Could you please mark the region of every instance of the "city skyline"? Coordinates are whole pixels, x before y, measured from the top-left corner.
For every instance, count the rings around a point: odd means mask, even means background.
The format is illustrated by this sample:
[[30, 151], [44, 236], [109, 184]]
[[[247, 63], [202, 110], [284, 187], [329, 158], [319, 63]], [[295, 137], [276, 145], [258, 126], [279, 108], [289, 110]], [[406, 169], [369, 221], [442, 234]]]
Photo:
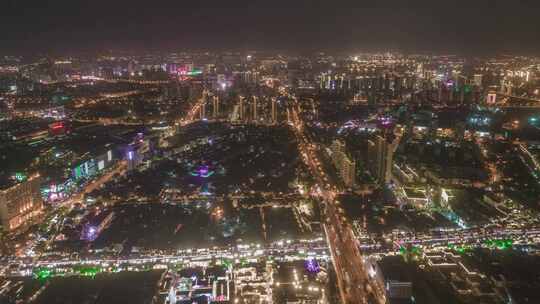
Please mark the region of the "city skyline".
[[526, 0], [429, 1], [237, 1], [204, 3], [193, 1], [54, 1], [50, 3], [7, 0], [0, 8], [0, 303], [191, 304], [540, 304], [540, 52], [540, 3]]

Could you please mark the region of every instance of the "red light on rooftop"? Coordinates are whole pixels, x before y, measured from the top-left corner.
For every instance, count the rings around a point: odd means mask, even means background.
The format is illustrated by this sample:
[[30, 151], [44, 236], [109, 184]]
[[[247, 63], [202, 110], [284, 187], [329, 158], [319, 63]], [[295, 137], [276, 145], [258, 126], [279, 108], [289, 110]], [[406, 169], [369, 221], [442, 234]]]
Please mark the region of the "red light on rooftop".
[[51, 125], [51, 128], [56, 130], [57, 129], [64, 128], [64, 124], [61, 122], [59, 123], [55, 123]]

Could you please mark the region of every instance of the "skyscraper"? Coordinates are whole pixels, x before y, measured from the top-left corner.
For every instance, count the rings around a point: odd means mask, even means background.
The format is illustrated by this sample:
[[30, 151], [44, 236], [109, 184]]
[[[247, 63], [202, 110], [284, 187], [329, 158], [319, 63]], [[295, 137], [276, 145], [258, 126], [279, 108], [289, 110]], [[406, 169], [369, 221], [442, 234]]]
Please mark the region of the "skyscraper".
[[277, 123], [277, 101], [275, 97], [273, 97], [271, 101], [271, 117], [272, 123]]
[[252, 119], [255, 123], [258, 119], [258, 116], [257, 101], [258, 98], [255, 96], [253, 96], [252, 111], [253, 109], [252, 117]]
[[213, 102], [213, 118], [216, 119], [218, 118], [220, 114], [219, 111], [219, 98], [218, 96], [214, 96], [212, 100]]
[[344, 182], [347, 186], [351, 187], [355, 186], [356, 182], [356, 162], [348, 157], [349, 156], [345, 155], [342, 160], [340, 171], [340, 174]]
[[377, 181], [382, 184], [387, 183], [391, 180], [391, 171], [393, 163], [393, 156], [395, 148], [395, 142], [389, 142], [389, 139], [379, 135], [378, 135], [372, 140], [368, 140], [368, 168], [370, 172]]
[[353, 187], [356, 182], [356, 162], [347, 155], [346, 150], [345, 143], [339, 140], [335, 140], [331, 146], [332, 155], [332, 159], [336, 168], [344, 183], [349, 187]]
[[483, 75], [481, 74], [476, 74], [473, 76], [474, 84], [478, 87], [482, 87], [483, 85]]
[[39, 174], [35, 174], [27, 178], [25, 177], [21, 178], [21, 181], [14, 184], [11, 184], [0, 190], [0, 221], [5, 230], [10, 231], [27, 225], [40, 214], [42, 207], [42, 200], [40, 192], [40, 186], [41, 180]]

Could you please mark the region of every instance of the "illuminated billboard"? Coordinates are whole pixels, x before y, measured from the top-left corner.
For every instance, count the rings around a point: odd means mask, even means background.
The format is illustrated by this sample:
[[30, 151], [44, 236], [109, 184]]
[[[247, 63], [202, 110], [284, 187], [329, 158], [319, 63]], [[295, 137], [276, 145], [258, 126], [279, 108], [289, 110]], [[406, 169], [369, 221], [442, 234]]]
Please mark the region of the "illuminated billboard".
[[105, 166], [105, 162], [104, 160], [100, 160], [98, 163], [98, 170], [103, 170]]
[[75, 179], [76, 180], [89, 177], [96, 174], [97, 172], [97, 167], [96, 163], [94, 159], [91, 159], [79, 165], [73, 169], [73, 175]]

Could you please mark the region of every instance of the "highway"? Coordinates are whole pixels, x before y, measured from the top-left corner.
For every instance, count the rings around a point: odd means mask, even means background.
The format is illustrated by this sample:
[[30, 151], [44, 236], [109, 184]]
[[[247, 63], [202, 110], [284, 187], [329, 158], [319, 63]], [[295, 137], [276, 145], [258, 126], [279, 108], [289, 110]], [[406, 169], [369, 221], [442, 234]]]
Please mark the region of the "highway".
[[202, 117], [197, 118], [197, 114], [201, 116], [200, 110], [202, 110], [202, 107], [206, 104], [207, 100], [206, 100], [209, 93], [207, 90], [204, 90], [201, 97], [197, 101], [191, 108], [187, 113], [185, 117], [181, 119], [177, 122], [182, 127], [190, 124]]
[[512, 240], [514, 244], [533, 245], [540, 244], [540, 228], [515, 229], [513, 228], [495, 228], [491, 229], [481, 228], [472, 228], [468, 229], [453, 229], [446, 231], [443, 230], [435, 232], [420, 234], [408, 234], [404, 232], [400, 232], [374, 236], [366, 235], [358, 235], [362, 239], [361, 250], [372, 253], [382, 253], [399, 250], [399, 247], [409, 245], [434, 248], [435, 247], [446, 247], [449, 245], [461, 245], [482, 246], [484, 241], [495, 240]]
[[379, 286], [375, 280], [369, 277], [365, 268], [359, 244], [354, 234], [351, 226], [344, 215], [339, 203], [336, 199], [338, 193], [337, 182], [333, 182], [323, 169], [314, 145], [305, 131], [304, 123], [298, 115], [297, 104], [289, 108], [292, 128], [297, 138], [299, 149], [304, 161], [309, 168], [319, 185], [319, 195], [322, 199], [321, 210], [323, 210], [324, 227], [334, 266], [336, 270], [338, 285], [343, 304], [355, 304], [374, 303], [383, 304], [387, 302], [383, 286]]
[[127, 269], [143, 265], [164, 266], [175, 265], [179, 263], [188, 264], [203, 264], [222, 259], [228, 259], [237, 262], [241, 259], [255, 259], [272, 256], [276, 259], [289, 260], [300, 260], [310, 257], [320, 260], [329, 260], [328, 249], [323, 238], [310, 240], [280, 241], [263, 246], [254, 244], [248, 245], [239, 245], [235, 247], [189, 249], [164, 252], [151, 250], [131, 256], [116, 256], [96, 254], [84, 258], [70, 256], [49, 258], [45, 255], [33, 260], [26, 258], [15, 258], [2, 262], [0, 269], [0, 276], [12, 277], [31, 276], [36, 268], [63, 269], [63, 271], [79, 266], [122, 267]]
[[103, 175], [92, 181], [87, 185], [79, 192], [75, 194], [69, 199], [62, 203], [62, 205], [67, 206], [71, 206], [76, 203], [81, 203], [85, 195], [99, 188], [104, 184], [111, 180], [116, 174], [122, 175], [126, 173], [127, 167], [127, 160], [121, 160], [114, 166], [116, 167], [107, 172]]

